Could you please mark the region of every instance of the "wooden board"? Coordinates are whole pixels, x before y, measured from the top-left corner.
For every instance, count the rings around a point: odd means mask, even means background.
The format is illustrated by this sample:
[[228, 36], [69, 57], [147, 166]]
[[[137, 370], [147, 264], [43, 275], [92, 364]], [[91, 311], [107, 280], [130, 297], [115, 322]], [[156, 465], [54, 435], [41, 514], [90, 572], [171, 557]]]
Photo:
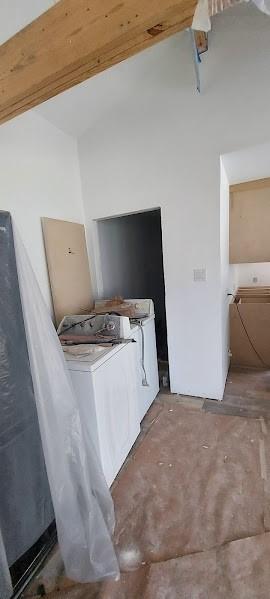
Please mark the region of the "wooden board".
[[266, 294], [270, 293], [270, 286], [250, 286], [248, 287], [240, 287], [237, 289], [237, 293], [241, 294], [243, 293], [247, 293], [249, 292], [253, 294], [255, 293], [260, 295], [262, 294]]
[[255, 297], [253, 302], [245, 302], [237, 305], [234, 303], [230, 304], [230, 347], [232, 355], [231, 364], [237, 366], [263, 368], [270, 367], [270, 304], [265, 297], [265, 302], [256, 302]]
[[253, 181], [233, 186], [230, 189], [230, 263], [253, 263], [270, 262], [270, 178], [257, 181]]
[[242, 287], [238, 288], [235, 296], [238, 300], [240, 297], [242, 301], [246, 299], [253, 299], [253, 298], [265, 300], [266, 298], [270, 299], [270, 287], [260, 286], [256, 286], [252, 287]]
[[64, 316], [70, 314], [82, 314], [91, 312], [93, 301], [92, 290], [84, 226], [80, 224], [71, 222], [47, 218], [43, 218], [42, 223], [48, 269], [56, 322], [57, 326]]
[[200, 55], [208, 50], [208, 34], [204, 32], [200, 31], [195, 31], [195, 42], [198, 50], [198, 54]]
[[245, 191], [255, 190], [263, 188], [270, 187], [270, 178], [262, 178], [262, 179], [246, 181], [241, 183], [231, 185], [230, 188], [230, 192], [234, 192]]
[[0, 47], [1, 74], [0, 79], [0, 124], [123, 60], [181, 30], [191, 26], [197, 0], [121, 0], [61, 0], [58, 3]]

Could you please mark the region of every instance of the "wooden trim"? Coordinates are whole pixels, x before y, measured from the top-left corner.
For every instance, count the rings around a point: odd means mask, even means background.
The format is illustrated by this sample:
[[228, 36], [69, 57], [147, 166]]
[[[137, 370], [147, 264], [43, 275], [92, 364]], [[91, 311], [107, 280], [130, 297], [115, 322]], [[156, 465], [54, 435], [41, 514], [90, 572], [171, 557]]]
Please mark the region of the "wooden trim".
[[266, 188], [266, 187], [270, 187], [270, 178], [263, 178], [261, 179], [248, 181], [232, 185], [230, 185], [229, 190], [230, 188], [230, 193], [237, 192], [252, 190]]
[[208, 34], [202, 31], [196, 31], [194, 32], [195, 38], [195, 40], [199, 55], [207, 51], [208, 49]]
[[135, 54], [142, 50], [191, 25], [197, 0], [121, 0], [62, 0], [0, 47], [1, 74], [0, 79], [0, 124], [29, 109]]

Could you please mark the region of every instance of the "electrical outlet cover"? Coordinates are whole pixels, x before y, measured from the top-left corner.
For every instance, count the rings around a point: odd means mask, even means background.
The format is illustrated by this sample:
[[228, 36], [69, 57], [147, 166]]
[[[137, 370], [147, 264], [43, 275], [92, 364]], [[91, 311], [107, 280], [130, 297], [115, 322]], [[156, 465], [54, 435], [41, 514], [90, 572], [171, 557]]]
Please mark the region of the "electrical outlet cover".
[[194, 282], [205, 282], [206, 280], [206, 269], [204, 268], [193, 269], [193, 278]]

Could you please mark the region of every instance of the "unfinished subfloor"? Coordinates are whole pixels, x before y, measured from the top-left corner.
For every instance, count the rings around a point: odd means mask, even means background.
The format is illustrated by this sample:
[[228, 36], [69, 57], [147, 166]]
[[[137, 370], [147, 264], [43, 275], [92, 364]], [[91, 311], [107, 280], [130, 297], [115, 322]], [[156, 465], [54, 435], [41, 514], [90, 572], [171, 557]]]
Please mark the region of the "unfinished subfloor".
[[209, 412], [220, 414], [235, 415], [254, 418], [262, 416], [270, 419], [270, 369], [257, 369], [238, 367], [231, 367], [229, 371], [225, 388], [223, 401], [206, 400], [204, 403], [204, 409]]
[[107, 581], [102, 583], [82, 585], [67, 580], [59, 568], [53, 571], [59, 557], [56, 551], [50, 563], [25, 593], [23, 597], [32, 597], [45, 592], [51, 599], [269, 599], [270, 595], [270, 445], [270, 422], [263, 418], [249, 418], [208, 413], [203, 410], [203, 400], [160, 394], [143, 422], [143, 430], [131, 453], [113, 485], [113, 494], [117, 519], [115, 541], [122, 572], [120, 581]]

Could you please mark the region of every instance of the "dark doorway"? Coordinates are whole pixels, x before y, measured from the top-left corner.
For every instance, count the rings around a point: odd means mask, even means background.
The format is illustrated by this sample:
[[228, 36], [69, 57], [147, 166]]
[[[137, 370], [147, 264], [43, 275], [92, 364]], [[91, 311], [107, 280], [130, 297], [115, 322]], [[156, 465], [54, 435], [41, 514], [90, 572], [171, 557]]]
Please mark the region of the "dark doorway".
[[160, 209], [146, 211], [97, 221], [100, 250], [100, 263], [103, 287], [102, 294], [104, 298], [119, 296], [126, 298], [151, 298], [154, 302], [158, 359], [165, 362], [168, 360], [164, 278], [162, 240], [161, 215]]

